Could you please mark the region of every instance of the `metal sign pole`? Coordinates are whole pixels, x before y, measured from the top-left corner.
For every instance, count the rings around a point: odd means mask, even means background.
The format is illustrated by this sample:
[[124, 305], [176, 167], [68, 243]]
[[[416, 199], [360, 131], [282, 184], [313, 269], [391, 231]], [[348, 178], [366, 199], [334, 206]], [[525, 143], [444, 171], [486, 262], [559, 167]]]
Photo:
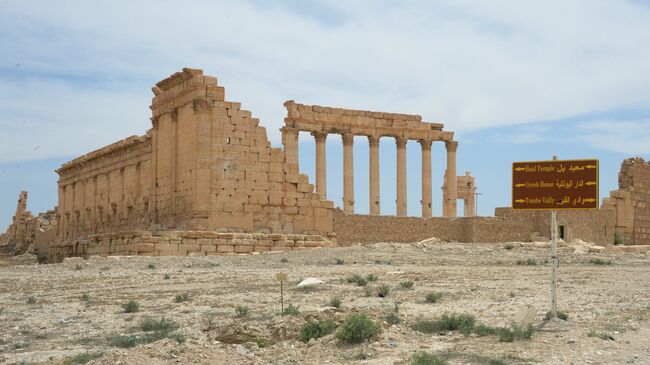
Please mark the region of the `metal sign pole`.
[[[557, 249], [557, 212], [554, 208], [551, 212], [551, 264], [552, 268], [551, 293], [551, 318], [556, 318], [557, 314], [557, 268], [558, 264]], [[557, 160], [557, 156], [553, 156], [553, 160]]]
[[557, 249], [557, 211], [552, 209], [551, 214], [551, 245], [552, 243], [551, 252], [552, 277], [551, 290], [551, 318], [556, 318], [557, 314], [557, 268], [558, 264]]

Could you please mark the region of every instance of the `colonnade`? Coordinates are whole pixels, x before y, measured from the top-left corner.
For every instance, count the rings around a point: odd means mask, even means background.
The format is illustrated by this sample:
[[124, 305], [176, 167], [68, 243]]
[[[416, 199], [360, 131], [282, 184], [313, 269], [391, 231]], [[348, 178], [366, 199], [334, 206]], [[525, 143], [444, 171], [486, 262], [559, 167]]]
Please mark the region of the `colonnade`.
[[[379, 141], [381, 137], [391, 137], [395, 139], [396, 147], [396, 216], [407, 216], [407, 191], [406, 146], [408, 139], [401, 136], [387, 136], [365, 135], [368, 139], [369, 145], [369, 214], [374, 215], [380, 215]], [[343, 145], [343, 211], [348, 214], [354, 214], [355, 205], [353, 144], [355, 135], [351, 133], [341, 133]], [[457, 190], [456, 159], [457, 141], [444, 141], [446, 146], [447, 156], [447, 166], [445, 176], [445, 187], [443, 187], [443, 217], [456, 217]], [[432, 190], [431, 145], [438, 140], [422, 139], [418, 141], [421, 146], [422, 156], [422, 218], [432, 217]], [[329, 132], [310, 132], [315, 139], [316, 149], [316, 191], [326, 200], [326, 140]], [[298, 164], [298, 129], [285, 126], [281, 129], [287, 162]]]

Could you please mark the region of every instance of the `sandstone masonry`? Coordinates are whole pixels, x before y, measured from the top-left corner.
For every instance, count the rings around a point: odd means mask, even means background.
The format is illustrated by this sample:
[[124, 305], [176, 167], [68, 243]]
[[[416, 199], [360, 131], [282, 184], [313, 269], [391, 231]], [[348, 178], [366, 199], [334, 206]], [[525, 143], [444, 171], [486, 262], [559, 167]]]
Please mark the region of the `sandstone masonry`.
[[[153, 86], [152, 127], [145, 135], [129, 137], [67, 163], [59, 168], [59, 223], [56, 243], [52, 245], [51, 254], [54, 260], [71, 255], [85, 255], [93, 244], [109, 246], [116, 242], [116, 249], [97, 249], [97, 253], [118, 254], [138, 252], [143, 237], [165, 237], [174, 232], [169, 242], [164, 239], [151, 239], [157, 244], [184, 245], [183, 241], [198, 231], [245, 232], [258, 234], [253, 242], [214, 241], [224, 246], [216, 252], [233, 253], [257, 250], [254, 246], [275, 248], [302, 247], [258, 235], [287, 234], [301, 234], [312, 239], [297, 239], [308, 243], [304, 247], [332, 245], [336, 241], [332, 226], [332, 203], [315, 192], [306, 175], [299, 174], [297, 165], [288, 160], [284, 151], [270, 146], [265, 130], [249, 111], [241, 109], [240, 103], [225, 101], [225, 91], [214, 77], [204, 76], [202, 70], [184, 69]], [[142, 253], [196, 252], [190, 248], [171, 248], [167, 250], [156, 248]]]

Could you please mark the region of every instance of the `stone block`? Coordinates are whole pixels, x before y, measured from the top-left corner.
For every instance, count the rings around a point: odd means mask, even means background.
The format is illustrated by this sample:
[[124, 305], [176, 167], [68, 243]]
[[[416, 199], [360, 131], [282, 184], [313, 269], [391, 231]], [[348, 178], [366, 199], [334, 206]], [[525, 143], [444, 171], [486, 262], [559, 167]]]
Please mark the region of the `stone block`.
[[235, 252], [234, 246], [232, 245], [218, 245], [217, 248], [217, 252], [222, 253], [230, 253]]
[[237, 253], [249, 253], [254, 251], [255, 246], [251, 245], [238, 245], [234, 246], [234, 251]]

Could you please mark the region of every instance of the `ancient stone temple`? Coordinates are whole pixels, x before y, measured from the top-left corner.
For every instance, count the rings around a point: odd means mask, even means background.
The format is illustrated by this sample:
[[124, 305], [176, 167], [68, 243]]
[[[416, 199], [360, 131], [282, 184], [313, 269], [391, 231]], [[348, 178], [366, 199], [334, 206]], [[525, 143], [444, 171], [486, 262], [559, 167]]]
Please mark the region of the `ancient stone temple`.
[[332, 230], [332, 203], [314, 191], [306, 175], [299, 174], [297, 165], [281, 148], [271, 148], [265, 129], [249, 111], [241, 109], [240, 103], [225, 101], [225, 91], [214, 77], [204, 76], [201, 70], [185, 69], [157, 83], [153, 90], [151, 128], [145, 135], [129, 137], [66, 163], [57, 170], [59, 197], [58, 214], [60, 218], [57, 239], [51, 250], [54, 260], [70, 255], [109, 254], [140, 254], [159, 255], [237, 253], [334, 245], [337, 240]]
[[355, 110], [299, 104], [291, 100], [284, 103], [288, 113], [282, 132], [284, 148], [288, 159], [294, 164], [298, 164], [298, 133], [302, 131], [312, 133], [316, 144], [316, 191], [325, 198], [326, 192], [326, 137], [331, 134], [338, 134], [342, 136], [344, 157], [343, 164], [344, 175], [343, 190], [343, 211], [348, 214], [355, 214], [354, 168], [353, 145], [355, 136], [367, 138], [369, 145], [369, 215], [380, 215], [379, 143], [381, 138], [393, 139], [396, 144], [396, 188], [396, 216], [407, 216], [407, 207], [406, 143], [410, 140], [415, 140], [421, 145], [422, 157], [422, 198], [421, 205], [423, 218], [432, 217], [432, 194], [431, 147], [433, 142], [441, 142], [445, 144], [447, 152], [447, 166], [443, 188], [443, 217], [456, 217], [458, 198], [465, 199], [465, 216], [474, 216], [474, 204], [475, 180], [469, 172], [463, 177], [456, 176], [456, 153], [458, 142], [453, 140], [454, 132], [443, 131], [443, 124], [422, 122], [422, 116], [414, 115]]

